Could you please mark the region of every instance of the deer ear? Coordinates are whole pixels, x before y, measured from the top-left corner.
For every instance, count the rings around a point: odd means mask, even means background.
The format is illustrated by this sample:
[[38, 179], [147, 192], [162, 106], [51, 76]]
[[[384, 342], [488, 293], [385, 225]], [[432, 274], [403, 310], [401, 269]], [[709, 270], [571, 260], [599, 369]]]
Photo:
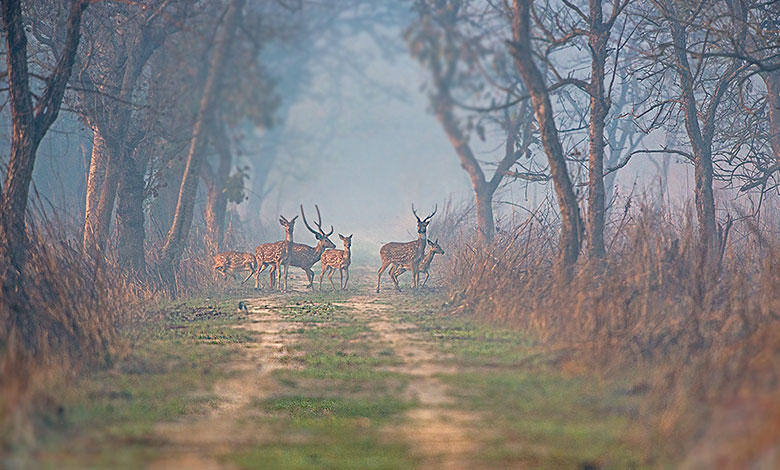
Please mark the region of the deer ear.
[[296, 215], [296, 216], [292, 218], [289, 222], [292, 223], [296, 222], [295, 221], [298, 217], [298, 215]]
[[280, 216], [280, 217], [279, 221], [280, 225], [285, 226], [286, 224], [286, 222], [283, 217]]
[[428, 238], [427, 243], [431, 246], [435, 246], [435, 242], [434, 242], [429, 239]]
[[346, 236], [345, 238], [342, 234], [339, 233], [338, 236], [339, 234], [340, 239], [345, 240]]

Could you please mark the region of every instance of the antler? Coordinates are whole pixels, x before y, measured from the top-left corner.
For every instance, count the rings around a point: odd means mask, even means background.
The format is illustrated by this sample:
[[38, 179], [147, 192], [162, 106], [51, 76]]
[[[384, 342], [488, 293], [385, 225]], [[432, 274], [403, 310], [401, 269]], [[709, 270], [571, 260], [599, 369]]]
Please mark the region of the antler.
[[414, 204], [412, 204], [412, 208], [413, 214], [414, 214], [416, 218], [418, 223], [422, 222], [417, 213], [414, 207]]
[[317, 210], [318, 219], [318, 223], [316, 224], [321, 234], [325, 236], [326, 237], [328, 237], [333, 234], [334, 230], [333, 225], [331, 225], [331, 229], [329, 233], [325, 233], [323, 229], [322, 228], [322, 223], [321, 218], [320, 211], [317, 204], [315, 204], [316, 212]]
[[437, 212], [438, 206], [437, 204], [436, 204], [433, 212], [428, 216], [424, 219], [424, 222], [428, 222], [435, 214]]
[[[302, 218], [303, 221], [306, 227], [312, 234], [316, 235], [319, 233], [310, 227], [305, 217], [304, 208], [303, 210], [303, 206], [301, 203], [300, 207]], [[318, 214], [319, 216], [319, 212], [318, 210]]]

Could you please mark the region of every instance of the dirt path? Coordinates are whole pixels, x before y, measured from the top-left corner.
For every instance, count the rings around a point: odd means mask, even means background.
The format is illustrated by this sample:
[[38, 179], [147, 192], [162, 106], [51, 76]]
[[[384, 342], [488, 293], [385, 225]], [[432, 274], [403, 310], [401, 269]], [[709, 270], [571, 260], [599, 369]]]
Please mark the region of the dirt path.
[[[241, 326], [260, 335], [260, 339], [246, 346], [236, 360], [225, 366], [233, 373], [232, 378], [215, 386], [216, 405], [207, 415], [181, 422], [157, 424], [154, 437], [161, 443], [162, 455], [149, 468], [158, 470], [187, 468], [214, 469], [232, 468], [222, 457], [243, 446], [255, 445], [272, 440], [269, 429], [258, 429], [258, 419], [249, 424], [247, 416], [258, 416], [261, 412], [253, 405], [272, 396], [279, 388], [271, 374], [274, 370], [296, 366], [293, 348], [301, 331], [302, 323], [292, 324], [280, 314], [288, 299], [283, 296], [247, 300], [250, 321]], [[382, 432], [383, 438], [390, 442], [405, 442], [425, 468], [461, 469], [470, 468], [469, 457], [477, 448], [472, 430], [478, 416], [456, 409], [448, 387], [437, 376], [455, 372], [451, 358], [426, 341], [413, 324], [391, 317], [389, 305], [377, 303], [375, 297], [357, 295], [333, 304], [349, 309], [355, 321], [367, 324], [372, 334], [362, 340], [377, 342], [373, 350], [392, 350], [399, 363], [386, 369], [408, 376], [409, 380], [404, 399], [415, 403], [414, 407], [404, 412], [402, 423], [389, 425]]]
[[156, 470], [189, 468], [208, 469], [231, 468], [219, 461], [218, 456], [228, 453], [231, 449], [244, 444], [255, 443], [263, 438], [262, 429], [241, 424], [245, 417], [256, 412], [248, 408], [253, 402], [267, 398], [275, 390], [275, 382], [270, 376], [271, 372], [279, 368], [290, 367], [293, 362], [288, 360], [293, 356], [288, 347], [294, 342], [295, 334], [289, 331], [289, 324], [280, 317], [280, 307], [284, 305], [283, 299], [255, 299], [247, 301], [250, 321], [241, 327], [260, 334], [260, 339], [248, 345], [237, 360], [225, 366], [235, 375], [230, 379], [215, 386], [216, 406], [209, 414], [193, 421], [159, 424], [156, 428], [156, 436], [163, 444], [163, 456], [149, 467]]
[[451, 374], [457, 371], [450, 356], [439, 351], [418, 332], [413, 324], [395, 319], [388, 319], [390, 306], [386, 304], [376, 303], [372, 297], [355, 297], [342, 304], [355, 310], [359, 315], [368, 317], [370, 327], [378, 336], [379, 340], [395, 352], [396, 356], [401, 359], [401, 364], [387, 369], [407, 375], [410, 379], [406, 392], [407, 398], [416, 402], [417, 406], [406, 412], [404, 421], [401, 425], [388, 430], [388, 437], [405, 439], [415, 455], [421, 459], [424, 468], [436, 468], [456, 470], [474, 468], [469, 458], [479, 446], [472, 431], [479, 418], [476, 414], [456, 409], [448, 387], [437, 376], [441, 374]]

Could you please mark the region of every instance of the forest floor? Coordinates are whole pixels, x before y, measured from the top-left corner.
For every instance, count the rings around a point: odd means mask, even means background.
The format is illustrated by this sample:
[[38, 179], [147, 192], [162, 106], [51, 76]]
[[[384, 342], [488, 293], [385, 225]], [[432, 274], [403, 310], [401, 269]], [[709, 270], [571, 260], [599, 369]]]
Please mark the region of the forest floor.
[[[18, 468], [280, 469], [541, 468], [559, 469], [637, 468], [648, 465], [634, 421], [640, 397], [626, 384], [601, 380], [557, 367], [554, 353], [537, 349], [522, 334], [475, 323], [462, 315], [448, 314], [443, 295], [432, 290], [395, 293], [388, 279], [382, 294], [375, 295], [373, 271], [354, 269], [349, 291], [306, 292], [300, 275], [294, 275], [291, 293], [281, 294], [234, 287], [219, 296], [163, 305], [127, 329], [133, 352], [109, 370], [92, 372], [52, 392], [52, 405], [36, 418], [37, 435], [9, 461]], [[247, 302], [248, 315], [237, 312], [238, 300]]]

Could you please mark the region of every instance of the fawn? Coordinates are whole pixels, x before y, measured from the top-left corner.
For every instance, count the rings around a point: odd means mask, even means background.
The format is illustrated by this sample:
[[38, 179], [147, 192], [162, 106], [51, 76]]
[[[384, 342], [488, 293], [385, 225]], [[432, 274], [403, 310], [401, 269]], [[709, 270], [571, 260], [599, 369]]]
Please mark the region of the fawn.
[[[421, 284], [421, 287], [424, 287], [429, 277], [429, 269], [433, 259], [436, 254], [444, 255], [445, 253], [438, 243], [438, 239], [433, 241], [427, 239], [427, 243], [430, 248], [425, 254], [418, 267], [418, 274], [425, 273], [425, 278]], [[399, 276], [411, 268], [409, 266], [396, 264], [392, 264], [389, 273], [397, 289], [401, 289], [398, 285], [398, 276]]]
[[[293, 243], [292, 254], [289, 265], [302, 268], [305, 272], [308, 280], [307, 288], [313, 288], [314, 273], [312, 269], [313, 265], [320, 261], [322, 253], [327, 249], [331, 249], [336, 247], [334, 243], [328, 238], [332, 234], [334, 230], [332, 225], [330, 232], [326, 233], [323, 229], [320, 211], [317, 205], [315, 204], [318, 219], [315, 223], [317, 230], [312, 229], [306, 220], [304, 210], [302, 204], [300, 207], [302, 219], [307, 229], [314, 235], [318, 242], [315, 247], [303, 244]], [[269, 275], [270, 279], [269, 283], [273, 286], [274, 282], [273, 278], [275, 273], [275, 269], [272, 265]]]
[[[255, 273], [255, 287], [259, 288], [259, 278], [262, 271], [268, 266], [273, 266], [276, 272], [280, 273], [280, 278], [279, 287], [281, 291], [281, 266], [284, 265], [284, 290], [287, 291], [288, 266], [289, 268], [290, 254], [292, 251], [294, 226], [297, 216], [288, 221], [284, 216], [280, 215], [279, 223], [284, 227], [286, 235], [285, 240], [272, 243], [261, 244], [256, 248], [255, 253], [257, 259], [258, 267]], [[274, 288], [270, 284], [268, 288]]]
[[321, 290], [323, 276], [328, 270], [328, 278], [331, 284], [333, 290], [335, 290], [335, 286], [333, 282], [332, 277], [334, 270], [338, 268], [340, 275], [340, 288], [345, 291], [349, 277], [349, 273], [348, 269], [351, 262], [351, 248], [352, 234], [346, 237], [340, 234], [338, 235], [343, 242], [344, 250], [329, 249], [324, 251], [321, 256], [321, 264], [322, 270], [319, 285], [319, 289]]
[[257, 263], [256, 256], [250, 253], [231, 251], [218, 253], [213, 257], [214, 265], [213, 269], [227, 280], [228, 272], [235, 280], [235, 272], [245, 270], [249, 270], [249, 275], [243, 280], [241, 284], [245, 283], [248, 279], [254, 275], [257, 269]]
[[[426, 231], [431, 219], [435, 214], [437, 210], [437, 205], [431, 214], [424, 219], [420, 219], [412, 204], [412, 210], [417, 220], [417, 227], [418, 239], [410, 242], [391, 242], [384, 245], [380, 248], [380, 255], [382, 259], [382, 265], [378, 272], [376, 292], [380, 292], [381, 275], [389, 265], [394, 264], [409, 267], [413, 274], [413, 287], [417, 287], [419, 279], [418, 267], [424, 255], [427, 238]], [[400, 291], [400, 287], [395, 283], [396, 289]]]

